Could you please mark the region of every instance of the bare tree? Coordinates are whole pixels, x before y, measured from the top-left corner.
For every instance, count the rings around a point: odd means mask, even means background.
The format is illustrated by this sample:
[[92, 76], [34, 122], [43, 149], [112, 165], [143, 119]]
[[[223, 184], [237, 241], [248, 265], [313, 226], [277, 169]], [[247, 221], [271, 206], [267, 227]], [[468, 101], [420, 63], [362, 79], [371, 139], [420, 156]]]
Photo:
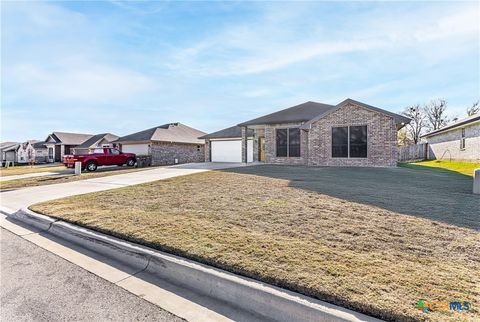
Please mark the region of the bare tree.
[[467, 115], [470, 116], [471, 116], [480, 112], [480, 102], [478, 99], [471, 107], [467, 108]]
[[409, 136], [415, 145], [419, 142], [420, 136], [423, 132], [426, 126], [426, 117], [423, 109], [422, 109], [419, 104], [408, 107], [401, 113], [412, 120], [406, 127]]
[[443, 99], [434, 99], [424, 106], [424, 111], [428, 122], [428, 126], [431, 131], [436, 130], [446, 125], [450, 121], [447, 115], [446, 116], [447, 101]]
[[407, 146], [413, 144], [413, 140], [410, 137], [410, 135], [408, 129], [405, 127], [398, 131], [397, 136], [397, 140], [398, 146]]

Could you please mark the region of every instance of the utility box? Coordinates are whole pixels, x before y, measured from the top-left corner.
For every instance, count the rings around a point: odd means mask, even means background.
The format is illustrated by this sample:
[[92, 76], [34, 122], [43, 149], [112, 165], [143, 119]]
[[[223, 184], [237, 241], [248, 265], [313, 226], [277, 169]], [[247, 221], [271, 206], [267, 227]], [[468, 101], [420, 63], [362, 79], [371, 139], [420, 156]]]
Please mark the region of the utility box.
[[473, 189], [473, 193], [476, 194], [480, 194], [480, 169], [475, 169], [474, 172]]
[[81, 175], [82, 163], [78, 161], [76, 161], [75, 164], [75, 175]]

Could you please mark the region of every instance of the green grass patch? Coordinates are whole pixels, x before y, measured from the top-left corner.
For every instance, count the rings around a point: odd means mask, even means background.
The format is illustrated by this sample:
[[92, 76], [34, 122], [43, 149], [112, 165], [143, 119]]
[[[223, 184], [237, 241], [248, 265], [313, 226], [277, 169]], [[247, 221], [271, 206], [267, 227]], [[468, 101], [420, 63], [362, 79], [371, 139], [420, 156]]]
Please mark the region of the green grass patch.
[[431, 160], [427, 161], [423, 161], [407, 163], [399, 163], [399, 166], [409, 168], [418, 169], [422, 167], [434, 168], [446, 170], [456, 172], [465, 175], [469, 176], [473, 176], [474, 169], [480, 168], [480, 163], [470, 162], [449, 161], [435, 160]]

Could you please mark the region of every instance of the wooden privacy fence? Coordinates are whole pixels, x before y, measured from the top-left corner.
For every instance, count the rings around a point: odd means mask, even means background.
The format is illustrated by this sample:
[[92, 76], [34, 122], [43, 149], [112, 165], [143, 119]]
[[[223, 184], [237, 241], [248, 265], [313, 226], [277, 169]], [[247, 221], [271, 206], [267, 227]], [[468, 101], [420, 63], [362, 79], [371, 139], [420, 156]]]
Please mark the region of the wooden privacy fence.
[[427, 158], [428, 144], [426, 143], [422, 143], [420, 144], [411, 145], [400, 147], [399, 148], [399, 152], [398, 161], [411, 161], [426, 160]]

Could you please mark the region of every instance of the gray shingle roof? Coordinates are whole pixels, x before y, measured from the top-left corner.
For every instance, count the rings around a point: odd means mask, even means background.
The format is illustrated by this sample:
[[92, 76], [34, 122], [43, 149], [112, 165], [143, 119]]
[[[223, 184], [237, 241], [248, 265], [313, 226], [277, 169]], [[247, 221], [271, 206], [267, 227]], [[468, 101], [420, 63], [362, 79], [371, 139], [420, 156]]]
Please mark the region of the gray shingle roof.
[[420, 137], [427, 137], [442, 133], [446, 131], [454, 128], [460, 126], [466, 125], [480, 120], [480, 112], [479, 114], [475, 114], [464, 119], [459, 120], [453, 123], [443, 127], [439, 129], [426, 134]]
[[392, 117], [397, 125], [401, 124], [402, 125], [407, 124], [411, 121], [410, 118], [376, 107], [357, 101], [348, 98], [335, 106], [334, 108], [324, 112], [316, 116], [304, 124], [303, 124], [301, 128], [306, 129], [310, 128], [311, 124], [317, 121], [330, 113], [331, 113], [338, 109], [347, 104], [354, 104], [373, 111], [385, 114]]
[[409, 123], [410, 119], [404, 116], [394, 113], [363, 103], [351, 99], [347, 99], [336, 105], [332, 105], [314, 102], [311, 101], [304, 103], [276, 112], [242, 123], [238, 124], [240, 126], [244, 126], [268, 124], [306, 122], [302, 128], [308, 128], [311, 123], [334, 111], [344, 105], [350, 103], [358, 105], [371, 110], [391, 116], [394, 118], [397, 124], [405, 123]]
[[56, 143], [59, 143], [69, 145], [79, 145], [81, 144], [93, 136], [94, 135], [88, 134], [73, 133], [63, 132], [53, 132], [52, 135], [56, 141]]
[[119, 137], [119, 136], [109, 133], [101, 133], [103, 134], [98, 134], [93, 136], [75, 148], [79, 149], [83, 149], [81, 148], [87, 149], [94, 146], [100, 141], [104, 139], [109, 142], [116, 141]]
[[3, 149], [8, 148], [16, 145], [20, 143], [17, 142], [1, 142], [0, 145], [0, 150], [5, 150]]
[[45, 143], [47, 142], [41, 142], [39, 141], [32, 144], [32, 146], [36, 149], [41, 149], [46, 148], [46, 147]]
[[198, 138], [206, 134], [206, 133], [187, 126], [177, 122], [178, 123], [170, 123], [159, 126], [135, 133], [122, 137], [115, 141], [115, 143], [134, 142], [144, 142], [153, 141], [172, 142], [183, 143], [202, 144], [205, 142]]
[[[241, 127], [237, 126], [233, 126], [228, 128], [215, 132], [199, 137], [199, 139], [206, 139], [225, 138], [241, 138]], [[253, 129], [248, 129], [248, 136], [252, 136], [254, 132]]]
[[238, 126], [260, 125], [265, 124], [288, 123], [301, 122], [305, 122], [311, 119], [320, 114], [335, 108], [335, 106], [331, 105], [309, 101], [304, 103], [276, 112], [257, 118], [238, 124]]

